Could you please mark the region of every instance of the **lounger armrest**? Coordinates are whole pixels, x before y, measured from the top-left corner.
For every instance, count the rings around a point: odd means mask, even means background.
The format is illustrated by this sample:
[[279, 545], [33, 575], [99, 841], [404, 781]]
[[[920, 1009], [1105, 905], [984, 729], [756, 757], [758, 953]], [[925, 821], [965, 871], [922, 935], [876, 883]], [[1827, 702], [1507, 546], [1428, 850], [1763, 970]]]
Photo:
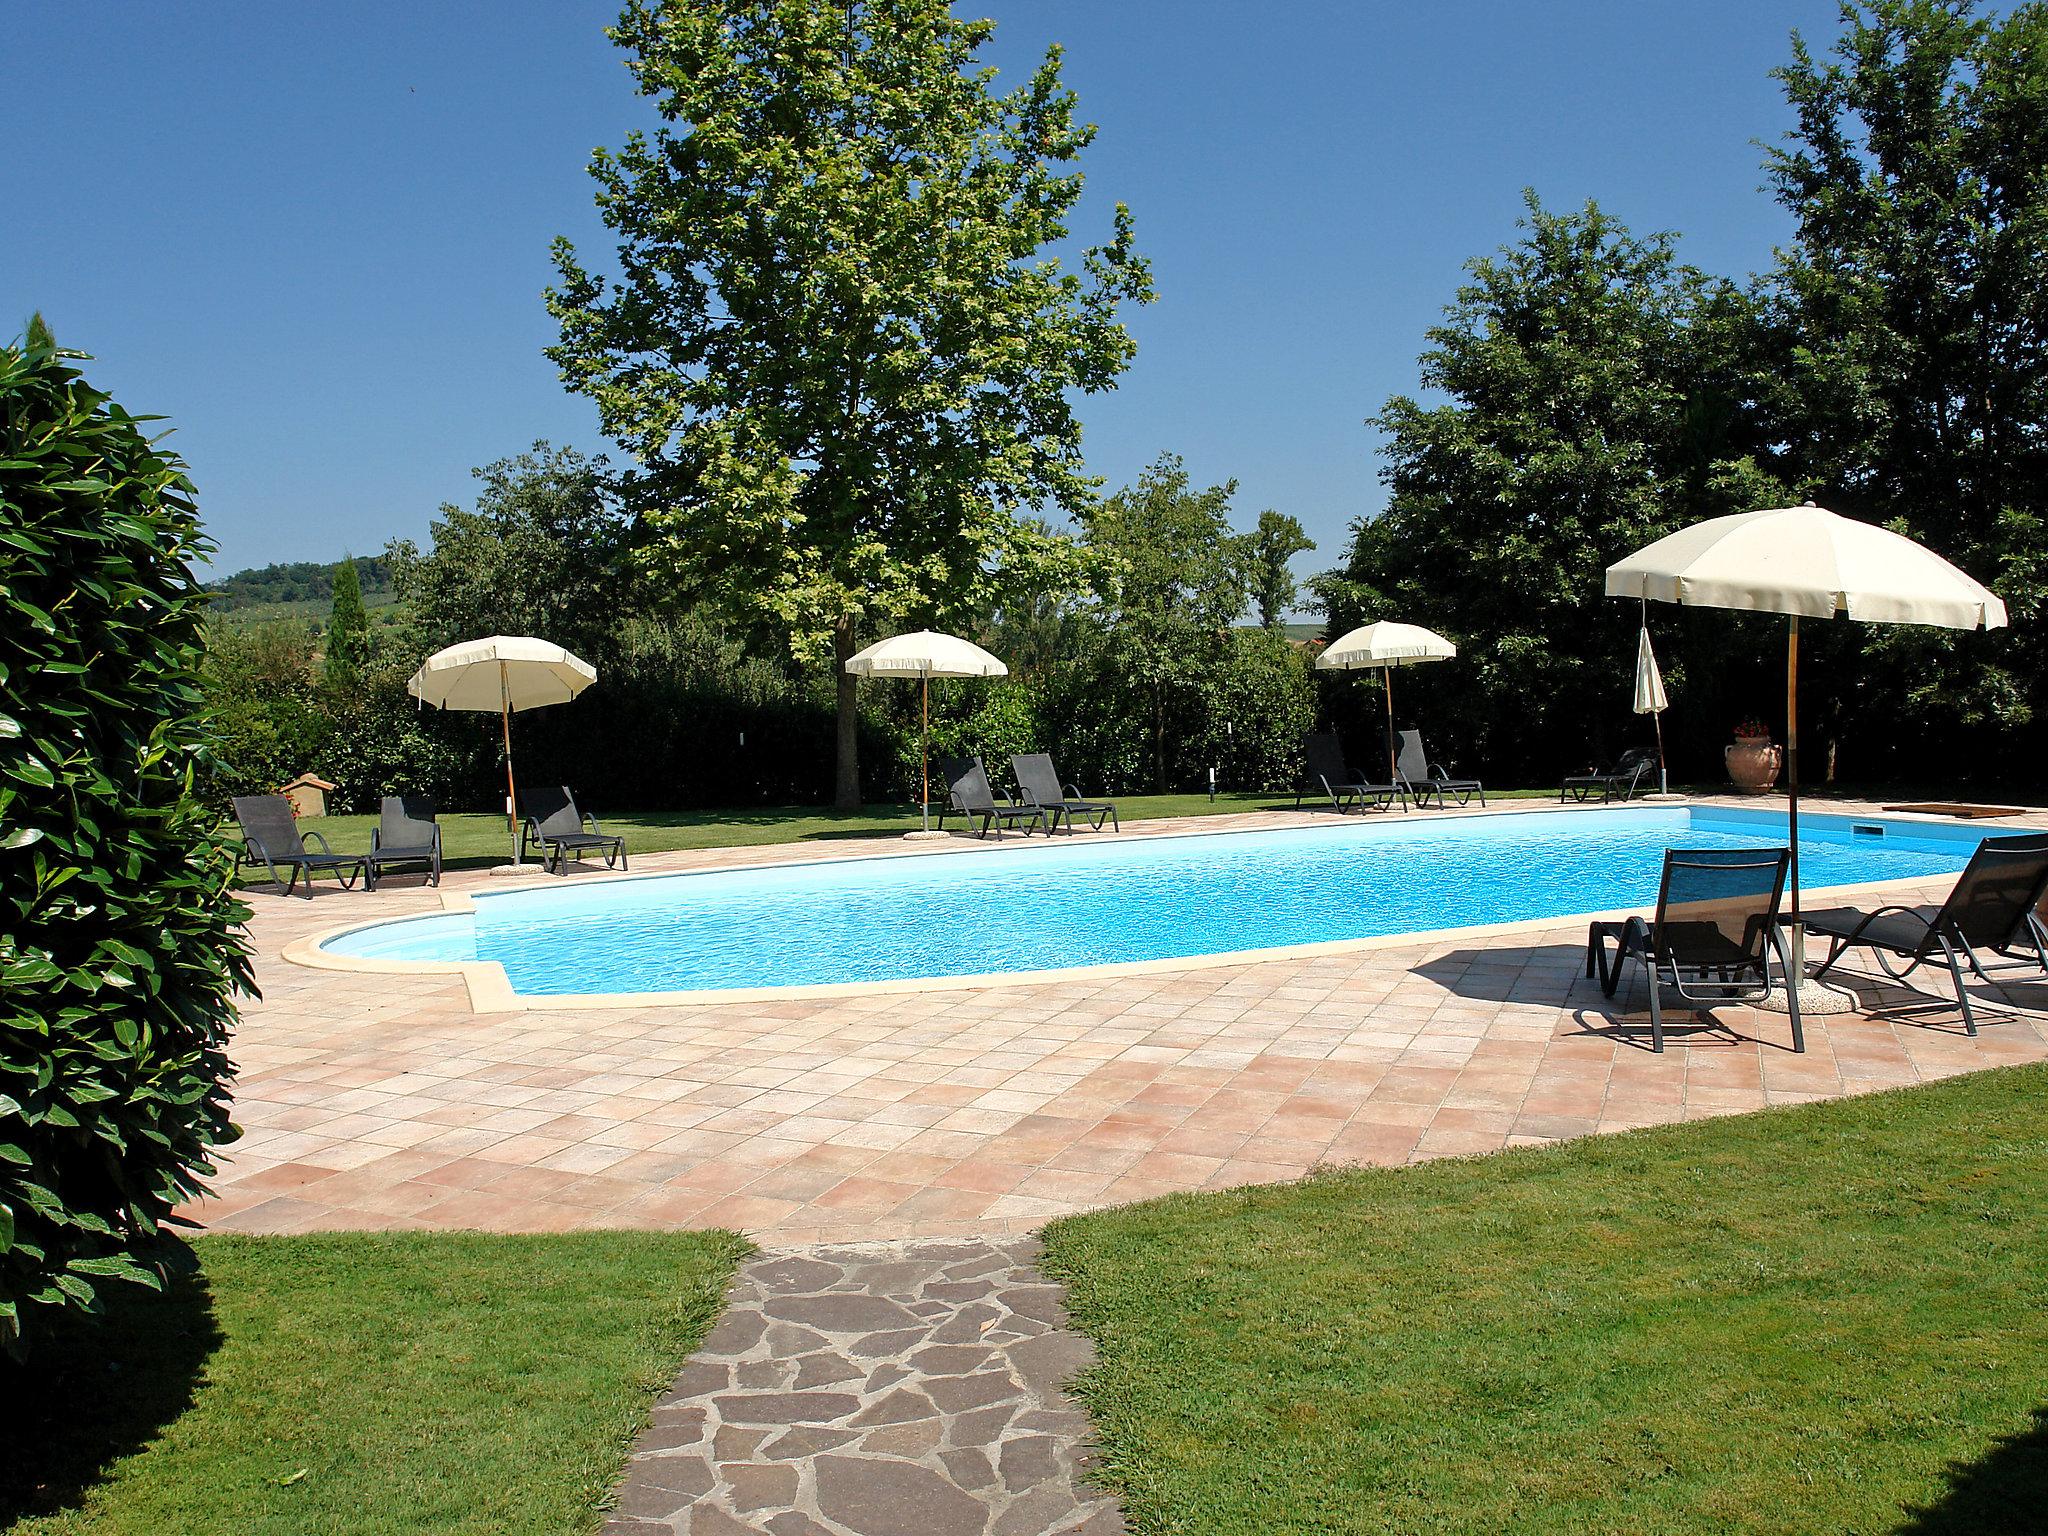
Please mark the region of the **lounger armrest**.
[[374, 826], [371, 830], [372, 854], [381, 850], [381, 828]]
[[1069, 798], [1076, 800], [1084, 800], [1088, 798], [1079, 790], [1078, 785], [1070, 783], [1063, 786], [1063, 793]]
[[597, 818], [592, 814], [586, 811], [580, 813], [582, 822], [586, 824], [591, 834], [599, 836], [604, 835]]
[[300, 834], [302, 848], [311, 843], [317, 842], [323, 854], [331, 856], [333, 851], [324, 835], [317, 831], [309, 830]]

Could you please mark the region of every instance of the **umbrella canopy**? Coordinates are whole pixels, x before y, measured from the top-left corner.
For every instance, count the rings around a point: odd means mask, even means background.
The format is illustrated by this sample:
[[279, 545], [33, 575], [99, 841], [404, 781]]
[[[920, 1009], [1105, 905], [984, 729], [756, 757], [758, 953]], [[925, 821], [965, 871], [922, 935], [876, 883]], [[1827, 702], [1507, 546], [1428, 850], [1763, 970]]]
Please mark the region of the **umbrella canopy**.
[[508, 832], [512, 839], [512, 865], [520, 863], [516, 824], [516, 791], [509, 721], [513, 713], [572, 700], [597, 679], [595, 669], [564, 648], [536, 638], [496, 635], [447, 647], [429, 657], [407, 682], [408, 691], [423, 702], [443, 708], [501, 714], [507, 777]]
[[1329, 645], [1316, 660], [1317, 667], [1348, 669], [1384, 668], [1456, 658], [1457, 646], [1434, 632], [1418, 626], [1387, 621], [1380, 621], [1351, 630]]
[[571, 700], [597, 679], [595, 669], [562, 647], [535, 638], [496, 635], [447, 647], [429, 657], [408, 681], [407, 690], [425, 703], [458, 710], [519, 712]]
[[1846, 616], [1875, 622], [1920, 624], [1965, 629], [2004, 627], [2006, 606], [1993, 592], [1933, 552], [1900, 535], [1808, 504], [1799, 507], [1761, 510], [1708, 520], [1656, 541], [1606, 569], [1605, 592], [1610, 596], [1788, 615], [1786, 756], [1794, 964], [1802, 963], [1798, 835], [1798, 731], [1797, 670], [1799, 618]]
[[1008, 667], [990, 652], [964, 639], [939, 632], [921, 631], [880, 640], [849, 657], [845, 664], [846, 671], [857, 676], [917, 677], [920, 681], [921, 703], [921, 831], [929, 833], [929, 767], [928, 763], [929, 681], [932, 677], [987, 677], [1007, 675]]
[[885, 639], [862, 649], [845, 662], [847, 672], [862, 676], [945, 677], [1005, 676], [1009, 670], [1002, 661], [984, 649], [964, 639], [939, 632], [921, 631]]
[[1646, 624], [1640, 631], [1635, 680], [1633, 711], [1638, 714], [1659, 714], [1668, 707], [1668, 701]]
[[2005, 605], [1994, 593], [1938, 555], [1902, 535], [1809, 504], [1794, 508], [1758, 510], [1709, 520], [1662, 538], [1607, 569], [1605, 594], [1701, 606], [1831, 619], [1838, 614], [1865, 621], [1920, 624], [1966, 629], [2003, 627], [2007, 621]]
[[1386, 705], [1389, 783], [1396, 782], [1393, 709], [1391, 699], [1391, 672], [1394, 667], [1456, 658], [1458, 648], [1447, 639], [1424, 627], [1388, 621], [1379, 621], [1351, 630], [1329, 645], [1316, 660], [1317, 667], [1336, 669], [1382, 669]]

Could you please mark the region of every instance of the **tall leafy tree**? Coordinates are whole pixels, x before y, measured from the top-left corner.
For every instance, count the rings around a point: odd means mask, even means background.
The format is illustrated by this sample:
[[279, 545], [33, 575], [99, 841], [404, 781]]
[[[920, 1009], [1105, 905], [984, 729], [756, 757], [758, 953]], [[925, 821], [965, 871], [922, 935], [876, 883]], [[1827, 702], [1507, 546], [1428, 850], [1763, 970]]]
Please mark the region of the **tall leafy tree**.
[[1246, 544], [1231, 528], [1228, 512], [1236, 481], [1195, 490], [1179, 456], [1163, 454], [1139, 479], [1081, 515], [1087, 539], [1102, 562], [1097, 584], [1099, 618], [1115, 676], [1149, 701], [1154, 787], [1162, 793], [1169, 788], [1169, 721], [1176, 695], [1190, 695], [1221, 656], [1228, 629], [1245, 608], [1248, 594]]
[[1760, 372], [1781, 384], [1768, 398], [1789, 452], [1828, 505], [1903, 530], [1959, 562], [2006, 597], [2014, 626], [1988, 639], [1906, 627], [1857, 626], [1835, 644], [1860, 658], [1835, 696], [1854, 698], [1868, 685], [1894, 694], [1894, 709], [1853, 709], [1840, 724], [1876, 755], [1894, 746], [1902, 719], [1915, 726], [1905, 735], [2025, 726], [2048, 716], [2048, 642], [2038, 622], [2048, 587], [2048, 187], [2048, 6], [2022, 3], [1993, 18], [1964, 0], [1879, 0], [1843, 7], [1842, 29], [1826, 56], [1795, 35], [1792, 62], [1779, 71], [1797, 125], [1767, 163], [1776, 194], [1798, 223], [1774, 277], [1777, 352]]
[[1613, 744], [1628, 723], [1623, 687], [1637, 614], [1602, 596], [1604, 566], [1656, 536], [1699, 518], [1770, 503], [1783, 494], [1748, 406], [1755, 314], [1746, 294], [1678, 262], [1669, 235], [1638, 239], [1594, 204], [1565, 215], [1546, 211], [1531, 193], [1521, 240], [1475, 262], [1421, 360], [1421, 381], [1442, 403], [1396, 395], [1373, 422], [1386, 436], [1388, 507], [1357, 526], [1347, 566], [1318, 584], [1336, 629], [1380, 617], [1424, 624], [1461, 642], [1459, 664], [1432, 670], [1430, 725], [1456, 739], [1446, 754], [1491, 763], [1493, 773], [1543, 778]]
[[912, 618], [937, 621], [972, 605], [1033, 505], [1078, 510], [1090, 499], [1073, 396], [1110, 388], [1134, 353], [1118, 307], [1150, 299], [1150, 278], [1120, 204], [1109, 240], [1082, 253], [1077, 273], [1055, 256], [1082, 186], [1072, 166], [1093, 138], [1060, 74], [1059, 49], [1008, 94], [976, 60], [993, 24], [956, 18], [946, 0], [634, 0], [611, 33], [664, 124], [593, 157], [601, 214], [619, 237], [617, 277], [592, 272], [567, 240], [555, 243], [561, 283], [547, 295], [562, 341], [549, 352], [570, 388], [595, 400], [605, 429], [638, 460], [634, 501], [652, 537], [646, 559], [673, 580], [784, 625], [797, 656], [834, 665], [838, 711], [836, 800], [859, 801], [855, 684], [840, 665], [875, 627]]
[[325, 673], [330, 686], [346, 689], [358, 680], [371, 648], [369, 620], [362, 596], [359, 574], [353, 558], [345, 558], [334, 570], [330, 620], [325, 639]]
[[1277, 629], [1284, 621], [1284, 615], [1296, 600], [1298, 586], [1289, 567], [1292, 557], [1316, 548], [1297, 519], [1269, 508], [1261, 512], [1255, 529], [1247, 538], [1247, 552], [1253, 597], [1263, 629]]
[[410, 540], [395, 540], [386, 551], [395, 584], [421, 642], [430, 649], [492, 633], [535, 635], [594, 660], [606, 652], [629, 605], [628, 523], [616, 504], [602, 461], [541, 441], [528, 452], [474, 470], [481, 487], [472, 509], [445, 503], [430, 525], [431, 547], [423, 551]]

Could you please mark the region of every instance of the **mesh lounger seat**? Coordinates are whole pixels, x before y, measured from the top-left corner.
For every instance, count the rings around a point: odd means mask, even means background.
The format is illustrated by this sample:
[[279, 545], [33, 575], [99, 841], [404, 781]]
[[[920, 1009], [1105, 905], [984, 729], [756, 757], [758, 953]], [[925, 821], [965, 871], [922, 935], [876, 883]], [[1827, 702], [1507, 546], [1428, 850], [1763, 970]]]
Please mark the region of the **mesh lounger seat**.
[[437, 824], [435, 802], [423, 796], [401, 795], [382, 798], [379, 825], [372, 830], [372, 849], [366, 861], [366, 888], [373, 889], [389, 868], [404, 865], [424, 865], [432, 885], [439, 886], [442, 870], [441, 830]]
[[[244, 840], [236, 852], [237, 873], [247, 863], [263, 862], [281, 894], [289, 895], [303, 872], [305, 879], [304, 897], [312, 898], [314, 874], [321, 871], [333, 871], [344, 890], [351, 889], [357, 878], [366, 876], [367, 861], [363, 855], [334, 853], [324, 836], [316, 831], [299, 832], [288, 800], [282, 795], [232, 797], [233, 813]], [[317, 842], [320, 850], [314, 853], [307, 844]], [[289, 872], [288, 878], [279, 874], [281, 868]]]
[[[1790, 857], [1789, 849], [1672, 850], [1666, 852], [1655, 917], [1634, 916], [1622, 922], [1596, 922], [1589, 928], [1585, 976], [1598, 976], [1604, 995], [1614, 997], [1627, 962], [1638, 961], [1650, 970], [1651, 1049], [1662, 1052], [1665, 1028], [1659, 991], [1667, 984], [1690, 1003], [1753, 1002], [1770, 990], [1774, 957], [1779, 978], [1787, 977], [1788, 965], [1778, 918]], [[1788, 1008], [1794, 1051], [1805, 1050], [1796, 986], [1788, 988]]]
[[1618, 798], [1626, 802], [1642, 789], [1644, 779], [1655, 770], [1656, 760], [1653, 754], [1639, 750], [1632, 750], [1621, 757], [1612, 769], [1565, 777], [1561, 784], [1560, 801], [1586, 802], [1597, 796], [1604, 804]]
[[1295, 809], [1300, 809], [1304, 796], [1317, 795], [1328, 798], [1333, 809], [1342, 812], [1365, 809], [1369, 805], [1376, 809], [1389, 809], [1398, 798], [1404, 811], [1409, 807], [1408, 790], [1401, 784], [1373, 784], [1357, 780], [1348, 768], [1339, 738], [1334, 732], [1313, 733], [1304, 739], [1304, 775], [1296, 794]]
[[595, 817], [579, 810], [568, 787], [550, 787], [528, 792], [520, 840], [520, 855], [523, 860], [530, 843], [541, 846], [544, 867], [551, 873], [565, 874], [568, 859], [573, 856], [580, 862], [584, 852], [603, 852], [607, 868], [629, 869], [624, 840], [621, 836], [605, 834]]
[[1425, 807], [1433, 796], [1438, 808], [1446, 808], [1448, 796], [1455, 796], [1458, 805], [1465, 805], [1476, 795], [1482, 807], [1487, 803], [1482, 782], [1475, 779], [1452, 778], [1441, 765], [1429, 762], [1419, 731], [1405, 730], [1398, 733], [1399, 747], [1396, 766], [1400, 780], [1418, 807]]
[[1050, 833], [1051, 827], [1045, 807], [1031, 803], [998, 801], [980, 757], [948, 760], [947, 767], [954, 771], [949, 778], [949, 807], [971, 820], [979, 817], [980, 825], [976, 835], [985, 839], [992, 826], [1000, 831], [1021, 823], [1027, 838], [1033, 826]]
[[1885, 975], [1902, 984], [1920, 966], [1938, 959], [1947, 966], [1968, 1034], [1977, 1034], [1975, 1014], [1964, 984], [1964, 966], [1991, 982], [1981, 954], [1987, 951], [2048, 972], [2048, 942], [2038, 910], [2048, 889], [2048, 834], [2027, 834], [1983, 840], [1941, 906], [1887, 906], [1868, 911], [1845, 906], [1803, 914], [1805, 928], [1830, 940], [1829, 953], [1813, 973], [1823, 978], [1851, 948], [1868, 949]]
[[1076, 819], [1092, 819], [1093, 830], [1101, 831], [1106, 823], [1112, 830], [1121, 831], [1116, 808], [1113, 803], [1091, 801], [1081, 796], [1077, 787], [1063, 783], [1050, 756], [1046, 754], [1028, 754], [1011, 757], [1012, 770], [1023, 800], [1044, 810], [1048, 819], [1048, 831], [1056, 831], [1063, 823], [1070, 836]]

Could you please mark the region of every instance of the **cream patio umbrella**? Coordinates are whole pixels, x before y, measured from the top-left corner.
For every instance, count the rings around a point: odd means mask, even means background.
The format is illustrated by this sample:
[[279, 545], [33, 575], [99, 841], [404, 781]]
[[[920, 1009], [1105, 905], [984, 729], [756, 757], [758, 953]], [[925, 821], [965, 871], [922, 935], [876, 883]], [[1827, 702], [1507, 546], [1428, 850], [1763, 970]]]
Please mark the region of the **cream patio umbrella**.
[[423, 702], [443, 709], [501, 713], [507, 781], [507, 811], [512, 867], [518, 867], [517, 805], [510, 732], [511, 714], [572, 700], [597, 679], [595, 669], [560, 646], [536, 638], [496, 635], [447, 647], [429, 657], [407, 682], [408, 691]]
[[964, 639], [939, 632], [921, 631], [884, 639], [856, 653], [845, 662], [846, 671], [857, 676], [917, 677], [921, 684], [921, 717], [922, 833], [929, 834], [929, 771], [928, 760], [929, 682], [932, 677], [990, 677], [1007, 675], [1007, 665], [986, 650]]
[[1659, 796], [1669, 795], [1661, 730], [1661, 714], [1668, 706], [1668, 699], [1655, 656], [1647, 623], [1647, 604], [1645, 600], [1643, 621], [1640, 631], [1634, 690], [1633, 713], [1652, 715], [1656, 731], [1659, 773]]
[[1606, 595], [1788, 615], [1786, 761], [1789, 813], [1792, 950], [1796, 976], [1803, 976], [1803, 933], [1800, 924], [1797, 674], [1800, 619], [1846, 615], [1853, 619], [1968, 629], [2003, 627], [2008, 622], [2004, 603], [1993, 592], [1941, 557], [1906, 537], [1807, 503], [1798, 507], [1752, 511], [1708, 520], [1660, 539], [1606, 569]]
[[1391, 697], [1391, 674], [1394, 667], [1452, 659], [1458, 654], [1456, 645], [1427, 628], [1389, 621], [1379, 621], [1351, 630], [1326, 647], [1315, 663], [1318, 668], [1345, 669], [1381, 669], [1386, 703], [1389, 784], [1396, 782], [1394, 720]]

